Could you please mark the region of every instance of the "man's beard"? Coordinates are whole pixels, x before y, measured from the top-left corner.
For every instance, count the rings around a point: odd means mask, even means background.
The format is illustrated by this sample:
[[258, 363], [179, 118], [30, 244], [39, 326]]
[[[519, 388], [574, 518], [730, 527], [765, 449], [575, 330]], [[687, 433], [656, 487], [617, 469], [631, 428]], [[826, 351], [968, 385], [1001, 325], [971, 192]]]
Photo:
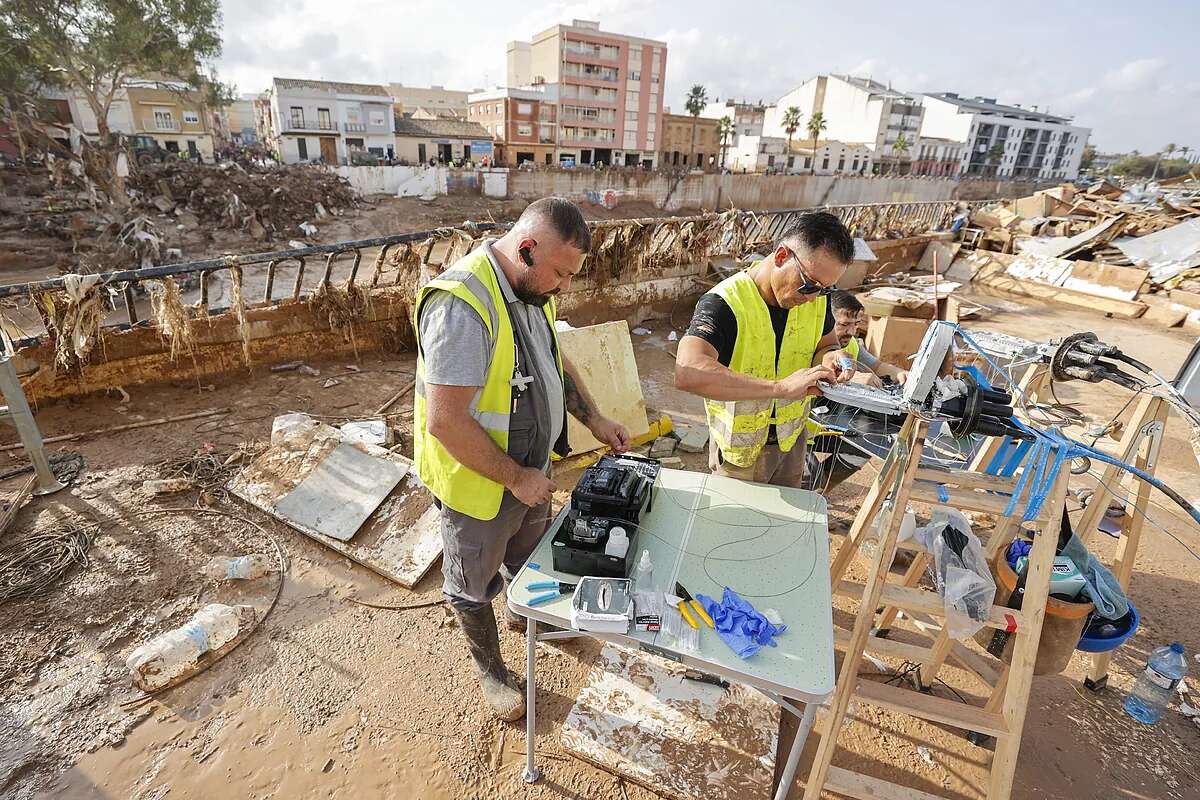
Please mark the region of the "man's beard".
[[526, 304], [538, 306], [544, 306], [551, 298], [560, 292], [556, 289], [550, 292], [538, 293], [532, 290], [526, 285], [526, 281], [522, 280], [512, 287], [514, 295], [522, 302]]

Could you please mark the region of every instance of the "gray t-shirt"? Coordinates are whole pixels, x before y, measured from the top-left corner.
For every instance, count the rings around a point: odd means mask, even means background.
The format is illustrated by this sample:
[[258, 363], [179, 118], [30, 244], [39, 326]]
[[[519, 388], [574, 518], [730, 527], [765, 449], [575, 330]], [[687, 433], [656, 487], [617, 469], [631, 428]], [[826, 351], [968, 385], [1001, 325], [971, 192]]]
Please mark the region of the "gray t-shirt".
[[[486, 327], [479, 315], [464, 301], [447, 292], [435, 291], [423, 303], [420, 316], [421, 342], [427, 383], [445, 385], [482, 387], [486, 380], [492, 355]], [[524, 303], [516, 297], [506, 276], [497, 262], [489, 238], [482, 246], [491, 263], [514, 326], [521, 328], [516, 333], [518, 348], [527, 343], [520, 361], [545, 393], [549, 417], [548, 443], [551, 448], [558, 439], [565, 424], [562, 381], [559, 375], [553, 347], [553, 335], [541, 307]], [[510, 422], [510, 432], [536, 421], [525, 419], [533, 403], [518, 401], [517, 410]], [[547, 453], [543, 468], [549, 467], [549, 447]], [[478, 401], [478, 392], [471, 405], [474, 410]], [[510, 452], [515, 440], [510, 435]]]

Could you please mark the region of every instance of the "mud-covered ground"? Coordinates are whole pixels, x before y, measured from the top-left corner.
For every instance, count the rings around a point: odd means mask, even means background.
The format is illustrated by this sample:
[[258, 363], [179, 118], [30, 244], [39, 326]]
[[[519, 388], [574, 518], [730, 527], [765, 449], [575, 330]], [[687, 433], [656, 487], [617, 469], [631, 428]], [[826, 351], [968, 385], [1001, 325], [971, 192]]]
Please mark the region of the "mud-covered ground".
[[[349, 602], [350, 597], [386, 604], [412, 604], [440, 597], [437, 568], [409, 593], [238, 502], [209, 499], [229, 517], [157, 510], [195, 508], [198, 492], [150, 498], [140, 485], [163, 472], [158, 463], [210, 444], [223, 454], [269, 437], [271, 418], [291, 409], [343, 418], [368, 413], [410, 379], [412, 356], [379, 354], [359, 360], [360, 373], [345, 375], [345, 362], [311, 361], [323, 374], [271, 373], [265, 366], [220, 378], [198, 391], [194, 383], [140, 388], [40, 408], [37, 419], [46, 436], [230, 405], [232, 414], [103, 436], [64, 445], [83, 454], [87, 464], [72, 489], [32, 500], [1, 539], [6, 543], [63, 524], [99, 523], [89, 564], [39, 597], [0, 606], [0, 796], [18, 798], [297, 798], [648, 798], [654, 794], [568, 756], [559, 745], [558, 731], [599, 650], [595, 642], [576, 640], [539, 645], [538, 744], [544, 780], [531, 788], [519, 779], [525, 748], [524, 726], [497, 723], [484, 711], [461, 638], [441, 605], [404, 612], [371, 609]], [[1200, 730], [1173, 708], [1155, 729], [1126, 718], [1120, 704], [1149, 651], [1176, 638], [1196, 653], [1197, 562], [1166, 530], [1200, 552], [1200, 530], [1156, 493], [1131, 592], [1143, 615], [1143, 628], [1114, 659], [1108, 690], [1093, 694], [1080, 684], [1088, 663], [1077, 653], [1065, 674], [1035, 679], [1014, 798], [1200, 797]], [[121, 705], [136, 695], [123, 662], [135, 645], [180, 624], [207, 601], [244, 602], [265, 610], [274, 595], [277, 576], [269, 575], [238, 589], [203, 578], [196, 571], [213, 553], [274, 552], [273, 540], [283, 549], [288, 565], [278, 602], [252, 637], [208, 672], [145, 703]], [[860, 706], [836, 762], [893, 778], [921, 790], [981, 798], [988, 753], [966, 742], [959, 732]], [[1037, 339], [1088, 329], [1171, 375], [1192, 344], [1186, 335], [1025, 301], [978, 298], [1003, 310], [976, 325]], [[653, 333], [634, 337], [646, 404], [681, 423], [702, 419], [702, 405], [672, 387], [670, 325], [661, 320], [646, 323]], [[1200, 482], [1183, 423], [1171, 415], [1158, 473], [1187, 497], [1200, 498]], [[1119, 388], [1059, 384], [1058, 398], [1105, 422], [1129, 396]], [[866, 476], [831, 493], [835, 548], [865, 492]], [[508, 662], [523, 673], [524, 635], [500, 631]], [[948, 684], [968, 695], [981, 688], [952, 667], [943, 673]], [[575, 471], [556, 474], [561, 503], [579, 475]], [[682, 454], [686, 468], [705, 470], [703, 456]], [[1098, 536], [1097, 552], [1110, 558], [1113, 540]], [[341, 383], [323, 390], [325, 377], [335, 372]], [[861, 580], [866, 570], [855, 564], [849, 577]], [[0, 456], [0, 470], [22, 459]], [[407, 431], [407, 415], [392, 420]]]

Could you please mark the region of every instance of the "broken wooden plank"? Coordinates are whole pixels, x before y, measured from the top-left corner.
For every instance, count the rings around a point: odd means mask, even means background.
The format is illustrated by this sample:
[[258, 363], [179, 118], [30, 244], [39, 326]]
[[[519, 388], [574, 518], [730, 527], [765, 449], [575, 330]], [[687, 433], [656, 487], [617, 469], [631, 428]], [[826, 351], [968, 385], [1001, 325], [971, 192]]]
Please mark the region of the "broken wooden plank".
[[986, 264], [976, 274], [974, 283], [1018, 295], [1051, 301], [1075, 307], [1087, 309], [1120, 318], [1133, 319], [1143, 315], [1147, 307], [1145, 303], [1102, 297], [1061, 287], [1020, 280], [1006, 274], [1004, 265], [998, 263]]
[[[559, 331], [558, 339], [564, 355], [568, 358], [585, 386], [591, 387], [592, 396], [600, 412], [625, 426], [631, 437], [643, 436], [649, 429], [645, 403], [627, 322], [623, 319], [601, 324]], [[573, 453], [582, 453], [603, 447], [586, 427], [572, 416], [568, 416], [568, 441]]]

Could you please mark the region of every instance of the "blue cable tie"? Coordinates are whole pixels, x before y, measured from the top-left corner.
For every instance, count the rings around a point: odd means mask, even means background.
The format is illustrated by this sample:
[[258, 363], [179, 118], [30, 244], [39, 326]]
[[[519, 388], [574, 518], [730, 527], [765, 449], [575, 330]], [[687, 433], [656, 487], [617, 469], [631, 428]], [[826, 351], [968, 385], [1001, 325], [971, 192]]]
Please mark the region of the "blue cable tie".
[[938, 493], [939, 501], [944, 504], [949, 502], [949, 495], [947, 490], [944, 484], [938, 484]]

